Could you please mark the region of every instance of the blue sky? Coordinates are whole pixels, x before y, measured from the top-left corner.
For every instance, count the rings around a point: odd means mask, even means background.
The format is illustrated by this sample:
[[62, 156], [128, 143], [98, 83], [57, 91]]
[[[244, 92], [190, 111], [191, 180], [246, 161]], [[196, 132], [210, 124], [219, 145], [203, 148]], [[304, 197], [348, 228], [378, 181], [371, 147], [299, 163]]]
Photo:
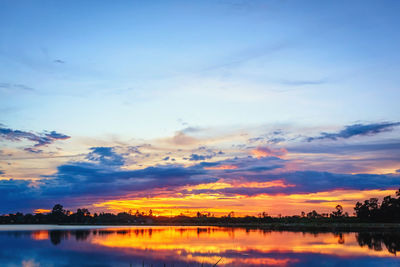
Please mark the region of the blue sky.
[[[6, 179], [41, 179], [47, 175], [57, 176], [57, 167], [75, 161], [87, 161], [91, 148], [110, 147], [126, 158], [124, 168], [134, 169], [159, 165], [158, 158], [177, 153], [182, 160], [174, 164], [190, 165], [184, 160], [199, 152], [197, 147], [206, 146], [213, 151], [199, 158], [217, 160], [206, 156], [221, 150], [226, 154], [222, 160], [250, 154], [257, 147], [279, 150], [286, 149], [293, 158], [299, 155], [291, 151], [316, 150], [315, 145], [305, 142], [306, 138], [317, 138], [325, 133], [339, 134], [353, 125], [372, 127], [394, 123], [391, 127], [335, 140], [317, 140], [326, 151], [335, 154], [336, 141], [347, 151], [358, 151], [358, 158], [383, 153], [382, 147], [394, 147], [398, 144], [399, 98], [399, 18], [400, 4], [394, 1], [121, 1], [116, 2], [78, 1], [1, 1], [0, 7], [0, 122], [2, 127], [11, 131], [3, 131], [0, 168]], [[348, 163], [332, 161], [332, 156], [323, 160], [320, 156], [307, 160], [311, 171], [324, 169], [347, 173], [378, 172], [359, 162], [349, 168]], [[146, 159], [128, 159], [129, 147], [140, 146], [151, 143], [153, 150]], [[270, 138], [272, 133], [278, 130], [285, 136], [281, 143], [254, 143], [242, 141], [262, 136]], [[392, 157], [383, 164], [388, 173], [400, 168], [397, 150], [392, 150]], [[42, 157], [43, 161], [31, 163], [20, 159]], [[366, 145], [381, 149], [365, 152]], [[15, 133], [23, 138], [16, 141]]]

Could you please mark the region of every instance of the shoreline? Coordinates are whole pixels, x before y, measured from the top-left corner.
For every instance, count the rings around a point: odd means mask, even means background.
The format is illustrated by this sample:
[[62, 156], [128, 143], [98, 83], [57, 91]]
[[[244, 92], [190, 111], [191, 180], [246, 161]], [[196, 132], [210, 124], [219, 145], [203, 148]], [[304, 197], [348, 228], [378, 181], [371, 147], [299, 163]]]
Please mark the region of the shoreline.
[[[68, 230], [68, 227], [78, 227], [83, 230], [86, 228], [101, 227], [99, 228], [114, 227], [160, 227], [164, 226], [183, 227], [215, 227], [238, 228], [257, 229], [271, 231], [282, 231], [305, 232], [346, 232], [381, 231], [400, 232], [400, 223], [266, 223], [262, 224], [252, 223], [226, 223], [222, 224], [198, 223], [195, 224], [191, 223], [171, 224], [165, 223], [167, 224], [0, 224], [0, 228], [9, 227], [13, 230], [24, 226], [28, 226], [34, 228], [46, 230], [46, 228], [54, 228], [48, 230]], [[14, 225], [17, 228], [12, 229]]]

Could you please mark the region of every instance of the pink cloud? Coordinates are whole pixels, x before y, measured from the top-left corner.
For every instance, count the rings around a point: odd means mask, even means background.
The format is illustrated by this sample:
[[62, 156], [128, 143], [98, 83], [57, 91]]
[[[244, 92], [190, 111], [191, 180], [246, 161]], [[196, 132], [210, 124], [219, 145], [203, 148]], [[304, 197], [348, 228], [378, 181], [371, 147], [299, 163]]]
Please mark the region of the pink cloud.
[[254, 149], [251, 152], [254, 156], [258, 158], [274, 156], [275, 157], [281, 157], [287, 154], [288, 151], [284, 148], [275, 149], [271, 149], [267, 147], [258, 147]]

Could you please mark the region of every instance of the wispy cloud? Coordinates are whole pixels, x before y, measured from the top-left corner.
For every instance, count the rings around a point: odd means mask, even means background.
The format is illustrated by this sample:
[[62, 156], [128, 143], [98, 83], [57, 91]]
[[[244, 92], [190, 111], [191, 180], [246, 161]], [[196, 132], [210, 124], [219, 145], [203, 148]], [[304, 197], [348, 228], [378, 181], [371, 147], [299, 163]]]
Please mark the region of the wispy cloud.
[[28, 86], [22, 84], [8, 83], [0, 83], [0, 91], [18, 92], [24, 91], [26, 92], [30, 92], [34, 91], [34, 89]]
[[277, 42], [273, 44], [266, 44], [262, 46], [249, 48], [238, 52], [232, 55], [224, 60], [221, 60], [221, 63], [213, 65], [203, 69], [202, 72], [206, 72], [211, 71], [227, 68], [233, 68], [252, 60], [263, 57], [281, 50], [285, 49], [292, 44], [288, 41], [280, 41], [282, 42]]
[[270, 156], [276, 157], [280, 157], [285, 155], [286, 153], [287, 155], [287, 151], [285, 148], [273, 149], [266, 147], [258, 147], [254, 149], [251, 152], [254, 156], [258, 158], [265, 157], [272, 157]]
[[55, 63], [60, 64], [65, 64], [66, 62], [64, 60], [56, 59], [52, 61]]
[[37, 148], [51, 144], [57, 140], [65, 140], [70, 138], [70, 136], [63, 134], [59, 133], [55, 131], [39, 133], [39, 134], [31, 132], [24, 131], [1, 127], [0, 130], [0, 139], [2, 139], [16, 142], [21, 141], [25, 139], [31, 141], [35, 143], [33, 148], [27, 148], [24, 150], [31, 152], [39, 153], [42, 151]]
[[336, 140], [341, 138], [346, 139], [356, 136], [375, 135], [384, 132], [391, 131], [395, 126], [399, 126], [400, 122], [381, 122], [383, 123], [361, 124], [355, 124], [343, 127], [344, 129], [336, 133], [321, 132], [320, 136], [312, 137], [308, 137], [306, 140], [309, 142], [317, 140], [323, 140], [325, 139]]
[[297, 86], [314, 85], [318, 85], [327, 83], [327, 80], [325, 79], [319, 79], [317, 80], [285, 80], [281, 81], [282, 84], [292, 86]]

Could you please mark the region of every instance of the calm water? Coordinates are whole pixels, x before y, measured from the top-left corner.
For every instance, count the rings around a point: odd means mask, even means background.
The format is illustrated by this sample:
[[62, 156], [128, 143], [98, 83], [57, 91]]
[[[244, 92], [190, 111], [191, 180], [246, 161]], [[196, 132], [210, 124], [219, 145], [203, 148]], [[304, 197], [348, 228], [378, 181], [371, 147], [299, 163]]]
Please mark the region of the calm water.
[[396, 253], [400, 253], [400, 233], [309, 233], [248, 230], [240, 228], [206, 227], [82, 227], [41, 226], [0, 226], [0, 266], [144, 266], [202, 266], [212, 266], [218, 262], [218, 266], [400, 266], [400, 258]]

